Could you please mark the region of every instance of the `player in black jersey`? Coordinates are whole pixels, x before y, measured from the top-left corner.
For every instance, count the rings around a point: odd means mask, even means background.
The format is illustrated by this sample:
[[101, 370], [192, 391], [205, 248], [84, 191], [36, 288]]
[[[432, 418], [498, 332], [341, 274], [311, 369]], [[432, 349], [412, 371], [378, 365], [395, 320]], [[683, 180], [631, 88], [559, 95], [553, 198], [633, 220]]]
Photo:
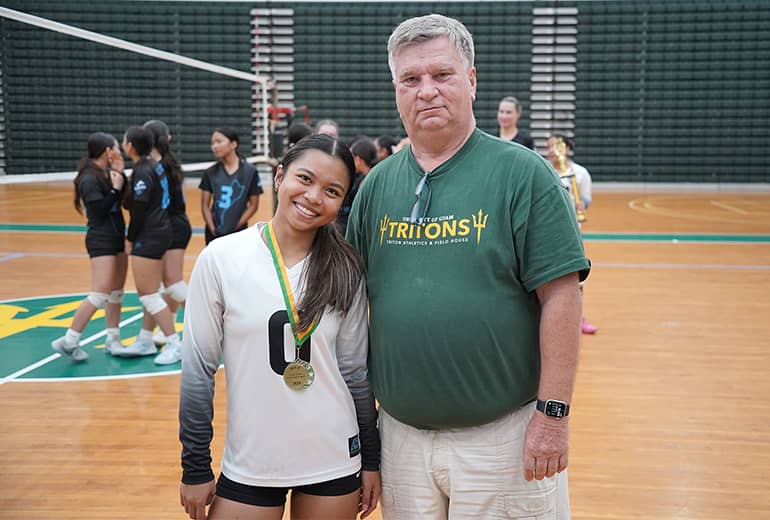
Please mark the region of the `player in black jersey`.
[[360, 136], [354, 140], [350, 146], [350, 150], [355, 160], [356, 172], [353, 184], [346, 195], [338, 216], [336, 222], [342, 234], [346, 233], [348, 218], [353, 202], [361, 183], [378, 161], [377, 156], [377, 149], [374, 141], [365, 136]]
[[[174, 319], [165, 301], [159, 292], [163, 270], [162, 258], [172, 241], [171, 230], [167, 209], [170, 203], [169, 181], [165, 172], [150, 156], [154, 141], [152, 132], [139, 126], [132, 126], [127, 130], [123, 139], [122, 147], [134, 164], [126, 204], [130, 212], [130, 221], [126, 238], [131, 244], [131, 267], [139, 298], [146, 311], [152, 316], [166, 336], [167, 346], [178, 349], [179, 339], [175, 330]], [[147, 351], [138, 352], [134, 344], [120, 351], [120, 355], [127, 357], [154, 354], [158, 351], [152, 342]]]
[[211, 137], [211, 150], [217, 159], [216, 163], [204, 172], [199, 185], [201, 192], [201, 210], [206, 226], [205, 233], [206, 245], [213, 239], [247, 228], [249, 220], [258, 210], [258, 197], [263, 191], [258, 174], [254, 166], [245, 161], [238, 153], [239, 139], [238, 135], [232, 128], [216, 128]]
[[124, 284], [127, 270], [127, 260], [125, 252], [125, 225], [120, 206], [125, 181], [123, 160], [115, 137], [104, 133], [95, 133], [88, 137], [87, 147], [88, 155], [79, 162], [77, 175], [74, 180], [74, 206], [80, 214], [84, 205], [88, 224], [85, 242], [91, 264], [92, 290], [79, 306], [65, 335], [52, 342], [52, 349], [74, 361], [85, 361], [89, 356], [78, 344], [83, 330], [95, 312], [100, 308], [105, 307], [107, 330], [106, 350], [114, 354], [121, 346], [119, 336], [119, 325]]
[[[142, 126], [152, 132], [154, 145], [150, 156], [157, 162], [156, 168], [162, 169], [168, 181], [170, 200], [167, 210], [171, 228], [171, 243], [162, 258], [163, 266], [163, 296], [174, 319], [178, 309], [186, 298], [187, 286], [183, 278], [184, 253], [191, 237], [191, 227], [187, 214], [183, 188], [184, 176], [181, 166], [169, 146], [171, 138], [170, 130], [164, 122], [157, 120], [150, 120]], [[137, 339], [125, 352], [136, 355], [143, 355], [154, 352], [153, 343], [165, 344], [165, 335], [161, 332], [158, 337], [153, 336], [155, 321], [149, 313], [145, 311], [141, 330]], [[173, 364], [181, 359], [181, 351], [169, 346], [154, 359], [156, 364]]]

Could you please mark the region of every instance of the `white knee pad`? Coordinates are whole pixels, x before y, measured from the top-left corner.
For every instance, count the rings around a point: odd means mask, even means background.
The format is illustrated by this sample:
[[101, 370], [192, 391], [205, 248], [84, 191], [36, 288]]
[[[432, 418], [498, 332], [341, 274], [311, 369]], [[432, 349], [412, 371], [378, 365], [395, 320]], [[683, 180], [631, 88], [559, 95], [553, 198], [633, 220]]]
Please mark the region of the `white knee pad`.
[[86, 300], [98, 309], [103, 308], [109, 297], [107, 293], [90, 292], [86, 298]]
[[154, 293], [138, 297], [145, 309], [153, 316], [168, 306], [165, 301], [159, 293]]
[[122, 290], [115, 290], [110, 293], [108, 300], [107, 301], [107, 302], [113, 304], [118, 304], [122, 303], [123, 299], [124, 291]]
[[182, 280], [174, 283], [165, 288], [164, 293], [172, 299], [177, 302], [182, 303], [186, 300], [187, 288], [187, 284]]

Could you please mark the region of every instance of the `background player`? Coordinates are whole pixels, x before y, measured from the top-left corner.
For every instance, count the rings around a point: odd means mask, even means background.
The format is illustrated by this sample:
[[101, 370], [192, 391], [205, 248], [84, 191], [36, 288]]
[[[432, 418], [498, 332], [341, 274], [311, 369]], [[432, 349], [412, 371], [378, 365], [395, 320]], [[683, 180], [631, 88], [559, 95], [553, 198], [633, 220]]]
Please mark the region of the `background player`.
[[[159, 292], [163, 270], [162, 258], [171, 243], [171, 230], [167, 209], [170, 203], [169, 183], [165, 171], [150, 157], [154, 140], [152, 132], [139, 126], [132, 126], [126, 131], [122, 145], [125, 152], [131, 159], [134, 165], [130, 183], [131, 189], [125, 202], [130, 212], [130, 221], [126, 239], [131, 243], [131, 264], [134, 280], [139, 298], [145, 310], [152, 316], [166, 336], [166, 350], [172, 352], [180, 347], [174, 324], [174, 320], [167, 304]], [[129, 357], [157, 354], [157, 347], [152, 343], [137, 342], [119, 352], [121, 356]], [[162, 352], [155, 361], [159, 364], [165, 364], [165, 356]]]
[[74, 183], [74, 206], [80, 214], [84, 205], [87, 219], [86, 246], [90, 259], [92, 284], [91, 291], [76, 310], [72, 323], [65, 335], [52, 342], [52, 349], [78, 362], [88, 360], [88, 355], [79, 345], [81, 334], [90, 319], [97, 310], [104, 307], [107, 327], [106, 351], [112, 353], [120, 349], [119, 326], [122, 299], [127, 267], [127, 258], [125, 252], [125, 223], [120, 206], [125, 182], [124, 165], [117, 141], [113, 136], [103, 133], [95, 133], [88, 137], [87, 147], [88, 155], [80, 161]]
[[534, 150], [536, 149], [534, 141], [529, 131], [518, 127], [518, 121], [521, 115], [521, 105], [517, 98], [510, 96], [506, 96], [500, 101], [498, 109], [497, 118], [499, 126], [499, 135], [501, 139], [515, 142]]
[[258, 197], [263, 191], [258, 174], [254, 166], [245, 161], [238, 153], [239, 139], [237, 132], [231, 128], [223, 127], [215, 129], [211, 137], [211, 149], [218, 161], [203, 173], [199, 186], [201, 193], [201, 211], [206, 224], [205, 235], [206, 245], [216, 238], [245, 229], [248, 225], [248, 221], [258, 210]]
[[[171, 228], [172, 239], [169, 248], [163, 256], [163, 296], [175, 320], [179, 305], [184, 303], [187, 287], [183, 277], [184, 252], [190, 240], [192, 231], [186, 212], [186, 205], [184, 195], [184, 174], [180, 164], [170, 147], [171, 136], [169, 128], [164, 122], [157, 120], [150, 120], [142, 126], [153, 133], [154, 143], [151, 155], [157, 164], [156, 168], [160, 168], [166, 173], [169, 185], [170, 202], [167, 210]], [[165, 335], [160, 331], [153, 336], [152, 332], [156, 323], [149, 314], [145, 311], [137, 342], [165, 344]], [[181, 360], [181, 352], [168, 349], [166, 353], [157, 360], [162, 364], [170, 364]], [[146, 347], [136, 346], [137, 349], [152, 350]]]
[[[574, 149], [574, 143], [572, 139], [562, 134], [554, 134], [547, 140], [547, 154], [550, 162], [561, 178], [562, 184], [570, 193], [570, 197], [574, 204], [580, 227], [585, 219], [585, 214], [592, 201], [592, 184], [591, 177], [587, 169], [573, 161], [570, 156]], [[598, 331], [598, 327], [591, 323], [583, 316], [581, 320], [581, 331], [585, 334], [594, 334]], [[581, 292], [584, 287], [581, 283]]]
[[346, 196], [337, 219], [337, 224], [342, 234], [344, 234], [346, 230], [348, 218], [352, 204], [361, 183], [366, 176], [378, 161], [376, 145], [371, 139], [365, 136], [359, 136], [350, 146], [350, 150], [354, 158], [356, 170], [354, 181]]

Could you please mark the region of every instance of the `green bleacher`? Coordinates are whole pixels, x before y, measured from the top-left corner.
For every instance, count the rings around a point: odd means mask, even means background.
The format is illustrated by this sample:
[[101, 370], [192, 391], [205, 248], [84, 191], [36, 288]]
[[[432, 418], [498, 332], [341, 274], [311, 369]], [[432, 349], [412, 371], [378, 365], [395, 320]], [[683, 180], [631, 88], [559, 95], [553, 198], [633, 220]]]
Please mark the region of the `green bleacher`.
[[[475, 110], [480, 128], [495, 133], [497, 102], [505, 95], [516, 95], [525, 105], [521, 126], [530, 127], [530, 94], [532, 70], [533, 8], [577, 7], [577, 41], [574, 125], [577, 160], [589, 168], [595, 181], [712, 182], [770, 182], [770, 172], [762, 155], [770, 130], [770, 3], [766, 0], [631, 0], [543, 2], [190, 2], [118, 0], [5, 0], [6, 7], [248, 72], [255, 52], [251, 9], [292, 9], [294, 104], [308, 106], [314, 121], [329, 117], [339, 122], [344, 139], [357, 135], [404, 134], [396, 109], [386, 52], [387, 38], [394, 26], [407, 17], [436, 12], [460, 18], [472, 32], [476, 43], [478, 88]], [[0, 18], [5, 166], [7, 174], [72, 170], [91, 132], [101, 130], [120, 135], [126, 126], [154, 118], [164, 119], [174, 131], [174, 143], [184, 163], [210, 160], [209, 137], [214, 127], [226, 125], [238, 128], [249, 153], [253, 118], [251, 84], [87, 42]]]

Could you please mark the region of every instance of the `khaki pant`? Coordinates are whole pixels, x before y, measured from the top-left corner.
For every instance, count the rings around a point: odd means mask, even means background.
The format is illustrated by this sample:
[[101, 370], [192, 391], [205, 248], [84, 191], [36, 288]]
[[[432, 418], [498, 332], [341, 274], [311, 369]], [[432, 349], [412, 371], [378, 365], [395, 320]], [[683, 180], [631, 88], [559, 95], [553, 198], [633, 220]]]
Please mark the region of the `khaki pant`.
[[567, 476], [566, 471], [545, 480], [525, 481], [523, 477], [523, 452], [525, 431], [534, 411], [534, 402], [504, 417], [482, 426], [450, 430], [420, 430], [399, 422], [380, 409], [380, 429], [382, 441], [382, 459], [381, 463], [382, 489], [381, 506], [384, 520], [474, 520], [491, 519], [568, 520], [570, 516]]

